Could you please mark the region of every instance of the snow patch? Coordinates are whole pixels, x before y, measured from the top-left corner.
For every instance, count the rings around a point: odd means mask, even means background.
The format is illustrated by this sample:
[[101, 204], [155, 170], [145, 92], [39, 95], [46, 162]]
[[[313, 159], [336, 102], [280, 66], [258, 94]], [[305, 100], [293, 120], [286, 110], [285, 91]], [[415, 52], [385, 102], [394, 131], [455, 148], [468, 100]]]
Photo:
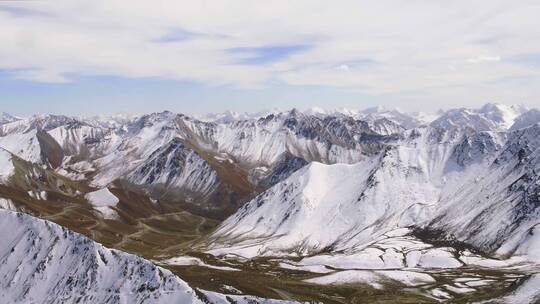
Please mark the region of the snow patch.
[[85, 197], [89, 202], [91, 204], [97, 207], [112, 206], [116, 206], [116, 205], [119, 201], [119, 200], [115, 195], [110, 192], [108, 188], [104, 188], [99, 190], [92, 192], [86, 194]]

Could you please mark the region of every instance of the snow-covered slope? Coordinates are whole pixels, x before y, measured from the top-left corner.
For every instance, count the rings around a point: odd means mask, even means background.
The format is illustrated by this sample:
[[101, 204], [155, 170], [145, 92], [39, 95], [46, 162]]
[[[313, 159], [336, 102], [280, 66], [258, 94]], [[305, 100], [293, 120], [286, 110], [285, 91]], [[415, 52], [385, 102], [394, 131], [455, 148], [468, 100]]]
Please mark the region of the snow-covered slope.
[[358, 208], [354, 208], [354, 203], [359, 196], [372, 168], [376, 166], [374, 162], [362, 162], [356, 165], [338, 164], [330, 166], [313, 162], [305, 168], [300, 170], [284, 181], [278, 184], [249, 203], [245, 205], [234, 215], [224, 222], [216, 233], [217, 236], [225, 238], [229, 241], [244, 241], [257, 244], [261, 242], [261, 247], [256, 249], [259, 254], [280, 254], [280, 251], [298, 251], [305, 253], [310, 250], [322, 250], [331, 245], [351, 228], [347, 222], [356, 217], [371, 217], [371, 212], [363, 212]]
[[31, 162], [41, 162], [41, 149], [37, 135], [37, 130], [32, 130], [25, 133], [16, 133], [5, 136], [0, 138], [0, 147], [14, 154], [15, 154], [21, 158]]
[[1, 148], [0, 149], [0, 182], [5, 183], [13, 173], [15, 169], [12, 160], [12, 154], [5, 150]]
[[67, 155], [89, 156], [91, 154], [96, 154], [97, 151], [91, 151], [92, 148], [98, 143], [106, 138], [112, 130], [83, 123], [71, 123], [73, 124], [63, 125], [53, 129], [48, 132], [61, 147]]
[[536, 109], [532, 109], [522, 114], [516, 118], [513, 125], [511, 126], [509, 130], [512, 131], [528, 127], [532, 125], [540, 122], [540, 110]]
[[504, 135], [487, 132], [475, 132], [468, 128], [437, 129], [432, 127], [410, 130], [378, 155], [352, 165], [339, 164], [331, 165], [313, 163], [263, 193], [243, 207], [220, 226], [212, 238], [218, 242], [212, 248], [229, 247], [231, 252], [249, 255], [276, 255], [296, 253], [304, 254], [325, 251], [355, 250], [364, 246], [385, 232], [401, 227], [416, 227], [440, 232], [440, 237], [454, 238], [488, 253], [512, 254], [518, 248], [528, 247], [518, 254], [537, 251], [527, 236], [533, 234], [531, 228], [540, 222], [537, 194], [537, 168], [540, 161], [540, 125], [535, 125], [518, 133], [509, 134], [506, 144]]
[[174, 122], [175, 114], [168, 112], [145, 115], [141, 117], [129, 124], [109, 134], [98, 142], [97, 141], [94, 155], [95, 159], [92, 163], [96, 169], [97, 173], [93, 180], [94, 185], [102, 187], [119, 178], [126, 175], [136, 169], [139, 164], [149, 158], [153, 153], [173, 140], [177, 136]]
[[284, 153], [274, 163], [269, 169], [263, 172], [259, 173], [261, 175], [257, 177], [258, 184], [264, 188], [268, 188], [285, 179], [298, 170], [308, 164], [307, 161], [299, 157], [294, 156], [289, 153]]
[[314, 162], [265, 192], [243, 207], [220, 226], [214, 236], [230, 241], [256, 244], [259, 254], [276, 254], [293, 251], [303, 253], [322, 251], [330, 248], [336, 250], [350, 248], [369, 241], [387, 229], [393, 229], [401, 223], [408, 225], [429, 210], [429, 205], [437, 201], [441, 183], [447, 162], [451, 157], [454, 145], [462, 139], [462, 135], [457, 129], [453, 133], [430, 129], [422, 129], [411, 132], [397, 145], [386, 149], [378, 155], [352, 165], [343, 164], [327, 165]]
[[26, 118], [18, 119], [0, 126], [0, 134], [3, 136], [8, 134], [17, 133], [22, 133], [27, 132], [31, 130], [37, 129], [41, 130], [48, 131], [63, 125], [75, 124], [80, 123], [76, 118], [59, 115], [36, 115]]
[[202, 303], [191, 288], [169, 271], [155, 266], [148, 261], [133, 255], [106, 248], [80, 235], [67, 230], [55, 224], [18, 213], [0, 210], [0, 277], [0, 294], [4, 303]]
[[[509, 139], [498, 154], [496, 158], [475, 177], [462, 185], [458, 190], [441, 198], [444, 202], [444, 207], [430, 225], [458, 239], [472, 244], [486, 252], [492, 252], [497, 251], [497, 255], [508, 256], [512, 254], [522, 246], [527, 246], [526, 251], [537, 252], [540, 248], [540, 243], [535, 235], [539, 232], [533, 228], [540, 223], [540, 177], [537, 173], [540, 169], [540, 124], [535, 124], [530, 127], [507, 134]], [[530, 257], [539, 260], [538, 256], [534, 255]]]
[[[11, 209], [28, 202], [37, 207], [64, 208], [54, 205], [75, 200], [86, 208], [94, 208], [111, 222], [131, 215], [122, 208], [145, 215], [187, 209], [223, 217], [242, 206], [207, 239], [205, 250], [216, 255], [234, 253], [246, 257], [285, 255], [303, 256], [285, 266], [292, 270], [327, 271], [347, 263], [366, 269], [367, 262], [377, 265], [377, 284], [387, 279], [403, 278], [405, 285], [422, 277], [425, 284], [430, 278], [416, 271], [396, 272], [390, 268], [453, 268], [473, 265], [482, 258], [472, 253], [476, 250], [493, 258], [539, 262], [540, 250], [540, 128], [538, 110], [489, 104], [479, 109], [458, 109], [445, 112], [427, 126], [429, 119], [392, 110], [378, 109], [363, 111], [290, 111], [251, 116], [231, 113], [204, 121], [183, 115], [165, 112], [121, 119], [104, 118], [81, 119], [47, 114], [0, 124], [0, 190], [12, 196], [0, 202], [2, 208]], [[75, 279], [88, 275], [95, 288], [106, 289], [111, 299], [88, 291], [86, 301], [115, 301], [116, 290], [131, 292], [128, 300], [153, 302], [153, 296], [176, 295], [177, 289], [191, 295], [188, 300], [198, 301], [192, 290], [179, 279], [156, 270], [140, 272], [137, 267], [155, 267], [146, 261], [109, 250], [51, 224], [20, 215], [7, 216], [0, 213], [0, 226], [19, 227], [10, 234], [0, 228], [0, 237], [9, 245], [0, 256], [8, 262], [0, 265], [0, 274], [15, 283], [1, 285], [8, 300], [23, 302], [24, 282], [35, 283], [26, 296], [46, 298], [57, 287], [61, 296], [90, 287]], [[306, 282], [319, 284], [357, 279], [366, 273], [335, 272]], [[201, 291], [208, 298], [226, 301], [228, 296]], [[508, 266], [507, 261], [490, 260], [485, 263]], [[81, 262], [81, 270], [67, 267]], [[74, 249], [81, 253], [77, 257], [69, 255]], [[124, 270], [134, 275], [124, 277]]]

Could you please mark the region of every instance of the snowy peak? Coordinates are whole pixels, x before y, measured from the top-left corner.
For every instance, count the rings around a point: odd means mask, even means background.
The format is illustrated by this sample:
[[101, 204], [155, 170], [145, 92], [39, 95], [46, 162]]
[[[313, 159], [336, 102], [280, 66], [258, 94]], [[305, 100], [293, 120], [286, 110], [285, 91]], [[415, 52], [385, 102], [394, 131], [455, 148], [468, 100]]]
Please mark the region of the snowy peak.
[[258, 112], [253, 113], [243, 112], [243, 113], [232, 111], [227, 111], [220, 113], [202, 115], [198, 115], [194, 116], [196, 118], [202, 121], [211, 122], [222, 124], [232, 123], [236, 121], [250, 120], [254, 120], [268, 116], [268, 115], [280, 113], [280, 111], [276, 109], [271, 110], [266, 110]]
[[485, 117], [494, 122], [502, 129], [506, 130], [510, 128], [514, 122], [516, 118], [527, 110], [524, 106], [514, 105], [509, 106], [505, 105], [492, 103], [488, 103], [477, 111], [485, 116]]
[[4, 112], [0, 112], [0, 125], [13, 122], [18, 120], [21, 118], [18, 118], [8, 113]]
[[415, 114], [404, 113], [396, 109], [387, 109], [384, 107], [376, 107], [360, 111], [356, 116], [357, 119], [364, 120], [370, 122], [379, 121], [377, 120], [385, 119], [390, 121], [404, 128], [409, 129], [414, 128], [419, 126], [424, 122], [417, 118]]
[[516, 118], [525, 112], [526, 108], [522, 106], [510, 106], [499, 104], [489, 103], [478, 109], [472, 109], [462, 108], [449, 110], [445, 112], [437, 119], [431, 123], [431, 126], [442, 128], [471, 128], [478, 131], [506, 131], [513, 125]]
[[480, 115], [471, 110], [462, 108], [463, 109], [456, 109], [447, 111], [440, 117], [431, 123], [430, 125], [434, 127], [443, 129], [454, 128], [471, 128], [475, 130], [482, 131], [492, 131], [496, 126], [493, 122], [489, 120], [482, 115]]
[[119, 114], [105, 115], [101, 115], [84, 118], [81, 118], [81, 120], [87, 122], [91, 125], [98, 126], [105, 128], [118, 128], [122, 126], [131, 123], [141, 116], [137, 114], [117, 113]]

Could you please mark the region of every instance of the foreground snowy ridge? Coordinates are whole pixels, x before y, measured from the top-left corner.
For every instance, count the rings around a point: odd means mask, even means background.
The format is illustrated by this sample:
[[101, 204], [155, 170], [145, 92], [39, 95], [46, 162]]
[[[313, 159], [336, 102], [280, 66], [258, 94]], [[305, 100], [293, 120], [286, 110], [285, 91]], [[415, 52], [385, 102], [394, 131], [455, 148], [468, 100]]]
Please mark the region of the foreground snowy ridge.
[[[0, 250], [0, 294], [3, 303], [195, 303], [229, 303], [224, 295], [203, 291], [195, 291], [186, 283], [167, 270], [154, 265], [150, 262], [139, 257], [119, 251], [108, 249], [79, 234], [70, 231], [58, 225], [23, 214], [4, 210], [0, 210]], [[245, 296], [227, 296], [240, 303], [293, 303], [291, 302], [268, 300]]]
[[75, 303], [79, 301], [83, 303], [116, 303], [122, 301], [134, 303], [164, 301], [162, 302], [202, 303], [190, 287], [167, 270], [157, 267], [137, 256], [106, 248], [80, 235], [52, 223], [19, 213], [0, 210], [0, 240], [3, 245], [0, 252], [1, 295], [3, 300], [10, 303]]

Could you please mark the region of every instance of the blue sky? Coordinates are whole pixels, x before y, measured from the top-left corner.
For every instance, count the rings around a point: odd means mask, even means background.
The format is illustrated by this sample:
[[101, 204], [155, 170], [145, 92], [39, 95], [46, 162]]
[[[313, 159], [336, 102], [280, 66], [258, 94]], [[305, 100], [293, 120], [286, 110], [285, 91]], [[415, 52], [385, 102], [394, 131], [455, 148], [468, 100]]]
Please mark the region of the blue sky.
[[486, 102], [517, 103], [540, 106], [540, 25], [536, 12], [540, 11], [540, 1], [525, 0], [513, 3], [501, 0], [457, 1], [398, 0], [329, 2], [325, 1], [275, 1], [264, 3], [243, 0], [214, 2], [182, 1], [152, 3], [144, 1], [127, 3], [119, 0], [101, 1], [26, 1], [0, 2], [0, 110], [20, 115], [50, 112], [77, 115], [124, 112], [137, 113], [166, 110], [189, 113], [228, 111], [257, 111], [271, 108], [312, 107], [335, 108], [339, 107], [362, 108], [380, 105], [414, 111], [464, 106], [478, 106]]
[[363, 94], [359, 92], [339, 90], [330, 87], [312, 86], [293, 86], [275, 85], [268, 87], [249, 90], [225, 86], [207, 86], [203, 84], [151, 78], [132, 79], [117, 77], [84, 77], [68, 83], [38, 83], [26, 80], [13, 80], [3, 74], [0, 78], [0, 91], [3, 92], [0, 102], [1, 110], [16, 115], [24, 116], [34, 114], [52, 113], [74, 115], [91, 115], [105, 113], [141, 113], [167, 110], [192, 114], [199, 114], [231, 110], [239, 112], [256, 112], [261, 110], [274, 108], [287, 109], [294, 107], [307, 108], [321, 104], [334, 107], [365, 108], [381, 104], [377, 98]]

